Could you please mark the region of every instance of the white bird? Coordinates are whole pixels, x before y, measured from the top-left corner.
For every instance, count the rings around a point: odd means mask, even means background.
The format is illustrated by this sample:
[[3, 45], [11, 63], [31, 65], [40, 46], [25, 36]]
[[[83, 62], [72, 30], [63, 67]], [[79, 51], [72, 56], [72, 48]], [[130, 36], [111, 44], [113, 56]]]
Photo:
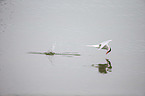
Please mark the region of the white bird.
[[106, 49], [107, 50], [106, 54], [109, 54], [107, 53], [111, 52], [111, 47], [109, 47], [108, 43], [113, 40], [108, 40], [106, 41], [105, 41], [101, 43], [100, 43], [97, 45], [86, 45], [89, 47], [93, 47], [98, 48], [98, 50], [102, 49]]

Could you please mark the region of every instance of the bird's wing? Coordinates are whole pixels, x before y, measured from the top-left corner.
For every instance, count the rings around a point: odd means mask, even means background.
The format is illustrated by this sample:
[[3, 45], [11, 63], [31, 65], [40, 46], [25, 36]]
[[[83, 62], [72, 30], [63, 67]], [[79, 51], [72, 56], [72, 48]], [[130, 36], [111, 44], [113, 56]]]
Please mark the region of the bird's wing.
[[107, 44], [101, 49], [106, 49], [106, 50], [110, 49], [109, 45]]
[[97, 50], [103, 49], [101, 48], [105, 47], [105, 44], [107, 48], [108, 46], [109, 48], [108, 43], [113, 40], [108, 40], [106, 41], [105, 41], [99, 44], [101, 44], [101, 45], [99, 49]]
[[89, 47], [94, 47], [99, 48], [99, 45], [85, 45]]

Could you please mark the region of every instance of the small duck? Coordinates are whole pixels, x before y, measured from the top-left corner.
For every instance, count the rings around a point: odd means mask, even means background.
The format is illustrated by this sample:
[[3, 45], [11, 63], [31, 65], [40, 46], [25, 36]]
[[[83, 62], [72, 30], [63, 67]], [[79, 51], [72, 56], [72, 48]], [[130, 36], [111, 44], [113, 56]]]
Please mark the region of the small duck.
[[107, 53], [111, 52], [111, 47], [109, 47], [108, 43], [112, 41], [113, 40], [109, 40], [105, 41], [97, 45], [86, 45], [89, 47], [93, 47], [98, 48], [98, 50], [102, 49], [106, 49], [107, 50], [106, 54], [109, 54]]

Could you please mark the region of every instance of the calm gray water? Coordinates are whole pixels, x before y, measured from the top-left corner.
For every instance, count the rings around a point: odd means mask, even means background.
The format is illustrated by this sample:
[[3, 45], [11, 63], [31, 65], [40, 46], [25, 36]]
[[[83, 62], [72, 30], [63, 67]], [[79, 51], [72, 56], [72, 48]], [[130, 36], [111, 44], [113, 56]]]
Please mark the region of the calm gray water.
[[[145, 47], [145, 0], [34, 0], [0, 0], [0, 96], [16, 96], [14, 95], [23, 96], [86, 96], [145, 96]], [[77, 52], [81, 54], [81, 56], [48, 56], [40, 54], [28, 54], [28, 52], [44, 52], [50, 50], [55, 43], [54, 52], [60, 53], [63, 52]], [[105, 50], [98, 50], [95, 48], [89, 48], [84, 45], [97, 44], [103, 41], [109, 40], [113, 40], [108, 44], [113, 49], [107, 56]], [[110, 63], [112, 68], [108, 68], [105, 64], [107, 63], [106, 58]]]

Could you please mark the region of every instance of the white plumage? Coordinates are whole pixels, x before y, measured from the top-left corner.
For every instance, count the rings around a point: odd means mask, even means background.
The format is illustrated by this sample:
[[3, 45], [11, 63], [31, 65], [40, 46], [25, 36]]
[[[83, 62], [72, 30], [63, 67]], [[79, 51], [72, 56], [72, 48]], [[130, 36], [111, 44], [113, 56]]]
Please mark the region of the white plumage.
[[93, 47], [98, 48], [98, 50], [102, 49], [106, 49], [107, 50], [107, 54], [106, 52], [107, 55], [111, 50], [111, 46], [110, 48], [108, 44], [110, 44], [108, 43], [112, 41], [113, 40], [108, 40], [106, 41], [105, 41], [96, 45], [86, 45], [89, 47]]

